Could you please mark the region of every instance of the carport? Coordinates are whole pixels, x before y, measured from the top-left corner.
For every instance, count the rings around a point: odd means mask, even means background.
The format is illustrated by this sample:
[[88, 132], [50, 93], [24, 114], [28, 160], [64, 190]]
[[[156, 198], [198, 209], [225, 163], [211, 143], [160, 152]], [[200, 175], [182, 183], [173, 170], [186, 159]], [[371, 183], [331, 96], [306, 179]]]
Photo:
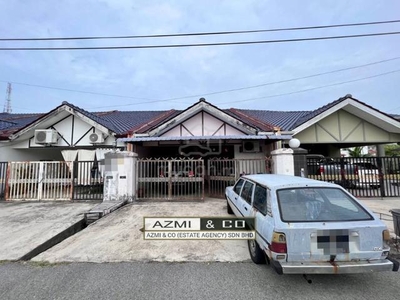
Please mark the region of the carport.
[[138, 159], [137, 164], [138, 199], [190, 200], [203, 200], [206, 195], [223, 199], [226, 186], [232, 185], [243, 173], [271, 173], [269, 153], [274, 147], [276, 141], [290, 139], [291, 135], [272, 135], [237, 135], [215, 136], [143, 137], [136, 137], [119, 139], [119, 141], [131, 144], [133, 149], [141, 147], [140, 153], [154, 154], [164, 152], [160, 149], [166, 148], [173, 157], [143, 157]]

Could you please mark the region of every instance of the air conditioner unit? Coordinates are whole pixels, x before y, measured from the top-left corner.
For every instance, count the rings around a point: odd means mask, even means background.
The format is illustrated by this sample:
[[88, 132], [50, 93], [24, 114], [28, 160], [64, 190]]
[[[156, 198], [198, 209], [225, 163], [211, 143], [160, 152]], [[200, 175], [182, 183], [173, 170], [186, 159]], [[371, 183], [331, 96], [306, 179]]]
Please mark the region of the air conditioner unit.
[[37, 144], [56, 144], [58, 140], [58, 133], [56, 130], [50, 129], [36, 129], [34, 135], [34, 142]]
[[104, 143], [104, 137], [102, 133], [91, 133], [89, 136], [90, 143], [94, 144], [103, 143]]
[[243, 141], [242, 150], [242, 152], [250, 152], [254, 153], [256, 152], [260, 152], [260, 145], [258, 141]]

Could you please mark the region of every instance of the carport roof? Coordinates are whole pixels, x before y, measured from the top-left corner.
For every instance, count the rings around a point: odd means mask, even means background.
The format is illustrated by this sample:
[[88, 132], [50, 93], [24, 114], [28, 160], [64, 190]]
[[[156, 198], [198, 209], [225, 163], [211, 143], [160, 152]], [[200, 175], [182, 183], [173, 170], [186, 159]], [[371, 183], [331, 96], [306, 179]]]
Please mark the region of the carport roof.
[[274, 134], [270, 135], [238, 135], [216, 136], [182, 136], [164, 137], [166, 136], [158, 137], [143, 137], [121, 138], [117, 141], [123, 142], [127, 142], [131, 143], [140, 142], [163, 141], [180, 141], [203, 140], [269, 140], [267, 139], [274, 140], [288, 140], [293, 137], [290, 135], [277, 135]]

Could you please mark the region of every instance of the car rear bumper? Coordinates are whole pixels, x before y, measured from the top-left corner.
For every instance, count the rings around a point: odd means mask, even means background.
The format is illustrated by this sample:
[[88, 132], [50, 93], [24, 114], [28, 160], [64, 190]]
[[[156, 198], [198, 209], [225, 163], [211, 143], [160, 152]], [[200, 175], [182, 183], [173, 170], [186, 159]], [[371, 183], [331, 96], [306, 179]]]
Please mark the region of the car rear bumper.
[[395, 260], [391, 259], [384, 259], [380, 260], [369, 261], [351, 262], [332, 262], [334, 263], [326, 262], [287, 262], [271, 261], [274, 268], [279, 274], [338, 274], [361, 273], [375, 272], [386, 271], [397, 271], [399, 263]]

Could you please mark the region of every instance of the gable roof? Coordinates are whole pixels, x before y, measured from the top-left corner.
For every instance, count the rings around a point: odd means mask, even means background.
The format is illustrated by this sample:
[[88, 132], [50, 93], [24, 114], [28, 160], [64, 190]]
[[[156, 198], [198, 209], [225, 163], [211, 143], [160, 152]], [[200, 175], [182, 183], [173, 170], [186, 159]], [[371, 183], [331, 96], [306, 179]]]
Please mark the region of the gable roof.
[[252, 118], [248, 116], [237, 117], [240, 113], [235, 114], [231, 111], [223, 110], [208, 102], [204, 98], [200, 98], [200, 100], [184, 110], [175, 113], [153, 124], [153, 126], [149, 126], [146, 132], [151, 136], [155, 135], [159, 136], [175, 127], [176, 125], [181, 123], [202, 111], [212, 115], [217, 118], [224, 121], [231, 126], [249, 134], [253, 134], [259, 131], [273, 131], [273, 126], [264, 122]]
[[312, 111], [298, 119], [291, 129], [298, 132], [317, 122], [321, 119], [334, 112], [341, 109], [345, 110], [373, 124], [375, 124], [386, 130], [400, 133], [400, 125], [399, 120], [392, 115], [383, 112], [353, 97], [349, 94]]
[[176, 113], [174, 110], [164, 111], [122, 111], [90, 112], [83, 109], [68, 102], [64, 101], [61, 105], [57, 106], [56, 108], [45, 114], [18, 114], [0, 113], [0, 137], [6, 139], [11, 135], [15, 135], [22, 131], [28, 130], [32, 126], [45, 119], [52, 116], [61, 109], [67, 107], [97, 123], [118, 135], [125, 135], [134, 130], [142, 128], [146, 124], [151, 124], [156, 121], [160, 120]]
[[169, 122], [186, 111], [194, 108], [202, 102], [214, 111], [236, 119], [245, 125], [260, 131], [272, 131], [274, 127], [278, 127], [283, 131], [292, 131], [311, 122], [325, 114], [337, 108], [343, 107], [345, 101], [369, 111], [364, 114], [376, 114], [397, 125], [400, 120], [400, 115], [387, 114], [376, 109], [369, 105], [354, 98], [350, 95], [347, 95], [314, 110], [308, 111], [280, 111], [248, 109], [240, 109], [232, 108], [223, 110], [202, 99], [184, 110], [140, 111], [118, 111], [118, 110], [98, 112], [90, 112], [83, 109], [68, 102], [64, 102], [59, 106], [45, 114], [41, 113], [25, 114], [0, 113], [0, 139], [8, 139], [9, 136], [33, 125], [51, 115], [59, 109], [64, 106], [68, 107], [113, 132], [119, 136], [123, 136], [134, 133], [145, 133], [155, 129], [161, 125]]

